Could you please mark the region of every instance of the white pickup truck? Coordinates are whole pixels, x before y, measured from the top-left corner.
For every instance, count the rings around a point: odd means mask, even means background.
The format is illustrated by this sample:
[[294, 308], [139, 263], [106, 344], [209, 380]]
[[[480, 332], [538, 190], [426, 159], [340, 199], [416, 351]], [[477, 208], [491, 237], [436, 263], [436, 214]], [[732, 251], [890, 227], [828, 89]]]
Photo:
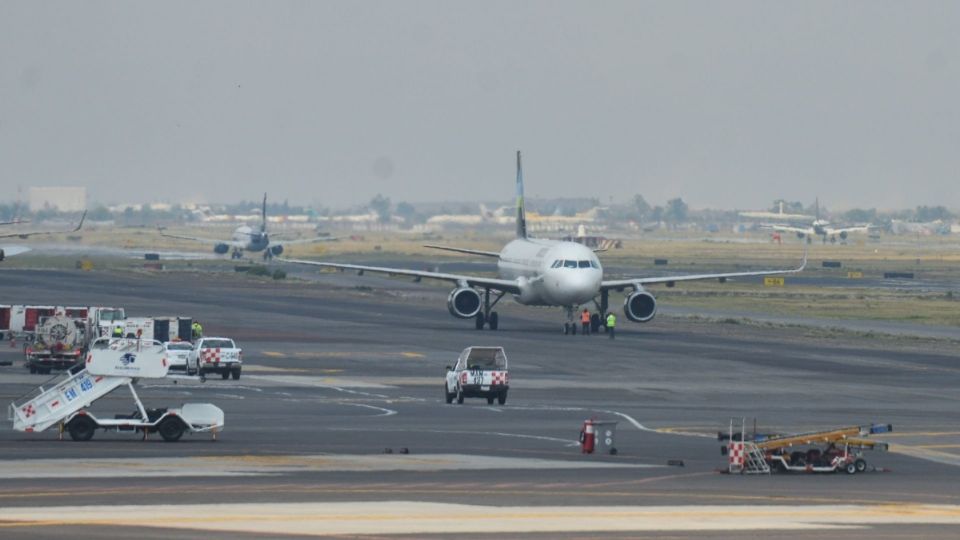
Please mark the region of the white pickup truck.
[[506, 403], [507, 395], [509, 388], [509, 378], [506, 354], [502, 347], [469, 347], [461, 353], [455, 366], [447, 366], [447, 370], [444, 391], [446, 403], [451, 403], [455, 398], [458, 404], [462, 404], [465, 397], [483, 397], [487, 399], [488, 404], [493, 404], [495, 398], [501, 406]]
[[238, 348], [232, 339], [219, 337], [203, 337], [195, 341], [187, 359], [186, 371], [188, 375], [200, 375], [201, 379], [205, 378], [208, 373], [219, 373], [223, 379], [228, 379], [231, 375], [235, 381], [240, 379], [242, 366], [242, 350]]

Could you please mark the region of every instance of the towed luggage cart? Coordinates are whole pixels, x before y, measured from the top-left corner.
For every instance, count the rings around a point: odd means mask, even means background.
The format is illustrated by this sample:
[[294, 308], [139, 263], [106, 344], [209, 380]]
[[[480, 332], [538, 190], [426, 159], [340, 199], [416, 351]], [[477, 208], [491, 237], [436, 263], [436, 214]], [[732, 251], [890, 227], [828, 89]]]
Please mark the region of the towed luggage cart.
[[887, 443], [866, 439], [871, 435], [893, 432], [892, 424], [871, 424], [845, 427], [807, 433], [767, 435], [753, 433], [748, 436], [742, 419], [739, 432], [734, 431], [734, 424], [731, 419], [729, 433], [718, 432], [718, 440], [728, 441], [726, 446], [721, 448], [721, 453], [728, 455], [728, 468], [730, 473], [763, 474], [773, 471], [819, 473], [845, 472], [851, 475], [867, 471], [867, 462], [863, 454], [864, 450], [886, 451], [889, 447]]
[[[93, 343], [87, 355], [84, 369], [66, 373], [51, 380], [52, 386], [39, 388], [9, 405], [8, 416], [15, 430], [25, 432], [40, 432], [56, 425], [68, 432], [74, 441], [89, 441], [97, 429], [139, 432], [146, 438], [149, 433], [158, 433], [168, 442], [178, 441], [185, 432], [210, 432], [214, 435], [224, 427], [224, 412], [210, 403], [184, 404], [180, 408], [158, 409], [146, 409], [133, 387], [139, 379], [158, 379], [166, 377], [169, 367], [163, 344], [151, 340], [100, 338]], [[101, 418], [88, 411], [92, 403], [125, 385], [130, 392], [136, 407], [132, 414], [117, 414], [112, 418]]]

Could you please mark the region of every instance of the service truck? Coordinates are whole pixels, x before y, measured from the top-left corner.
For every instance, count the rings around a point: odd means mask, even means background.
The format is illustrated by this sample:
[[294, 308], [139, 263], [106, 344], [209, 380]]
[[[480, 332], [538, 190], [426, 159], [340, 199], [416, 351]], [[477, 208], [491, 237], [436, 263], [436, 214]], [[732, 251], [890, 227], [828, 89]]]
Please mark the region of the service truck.
[[488, 404], [492, 404], [496, 399], [500, 405], [505, 405], [509, 388], [509, 378], [506, 354], [502, 347], [468, 347], [461, 352], [457, 362], [454, 366], [448, 366], [444, 386], [444, 392], [446, 403], [452, 403], [455, 398], [458, 404], [462, 404], [465, 397], [479, 397], [487, 399]]
[[44, 318], [36, 327], [33, 340], [24, 345], [25, 365], [31, 373], [49, 374], [53, 369], [68, 369], [81, 361], [86, 345], [86, 330], [85, 319], [68, 317], [64, 314], [60, 314]]
[[223, 379], [227, 379], [232, 376], [234, 380], [240, 379], [242, 367], [242, 351], [232, 339], [220, 337], [203, 337], [196, 340], [188, 357], [186, 369], [188, 375], [199, 375], [201, 379], [205, 379], [208, 373], [219, 373]]

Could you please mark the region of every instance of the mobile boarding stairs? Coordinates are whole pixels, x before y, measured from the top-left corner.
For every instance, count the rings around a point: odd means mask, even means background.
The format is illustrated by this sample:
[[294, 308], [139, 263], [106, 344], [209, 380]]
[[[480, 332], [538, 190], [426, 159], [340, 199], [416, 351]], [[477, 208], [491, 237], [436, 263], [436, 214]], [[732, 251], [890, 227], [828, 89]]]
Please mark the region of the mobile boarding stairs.
[[[71, 370], [48, 381], [52, 386], [45, 385], [11, 403], [8, 410], [8, 419], [12, 421], [14, 430], [25, 432], [39, 432], [58, 425], [61, 436], [65, 429], [74, 441], [86, 441], [91, 439], [97, 429], [140, 432], [146, 440], [148, 434], [158, 432], [166, 442], [178, 441], [185, 432], [210, 432], [216, 440], [216, 434], [224, 428], [224, 413], [220, 408], [208, 403], [183, 404], [180, 408], [160, 409], [146, 409], [133, 387], [141, 379], [161, 379], [166, 377], [169, 367], [163, 344], [152, 340], [101, 338], [92, 343], [82, 370]], [[128, 387], [137, 408], [132, 414], [119, 414], [112, 418], [100, 418], [88, 411], [92, 404], [122, 386]]]

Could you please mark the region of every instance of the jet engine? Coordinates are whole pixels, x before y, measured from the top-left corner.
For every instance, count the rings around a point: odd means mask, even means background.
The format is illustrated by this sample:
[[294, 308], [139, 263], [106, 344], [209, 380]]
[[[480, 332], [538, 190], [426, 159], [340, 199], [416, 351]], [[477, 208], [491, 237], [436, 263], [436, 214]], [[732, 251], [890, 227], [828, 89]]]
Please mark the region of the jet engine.
[[214, 247], [214, 252], [218, 254], [225, 254], [229, 251], [229, 247], [227, 244], [221, 243], [220, 244], [216, 244]]
[[656, 316], [656, 301], [653, 295], [641, 289], [632, 293], [625, 298], [624, 307], [624, 312], [626, 316], [630, 321], [643, 323], [651, 321]]
[[269, 248], [272, 255], [275, 256], [279, 256], [283, 253], [284, 249], [282, 245], [274, 245]]
[[839, 233], [839, 237], [843, 240], [846, 240], [848, 236], [848, 231], [842, 231]]
[[482, 303], [480, 293], [471, 288], [457, 288], [452, 291], [448, 297], [447, 303], [448, 311], [455, 317], [465, 319], [473, 318], [480, 311]]

